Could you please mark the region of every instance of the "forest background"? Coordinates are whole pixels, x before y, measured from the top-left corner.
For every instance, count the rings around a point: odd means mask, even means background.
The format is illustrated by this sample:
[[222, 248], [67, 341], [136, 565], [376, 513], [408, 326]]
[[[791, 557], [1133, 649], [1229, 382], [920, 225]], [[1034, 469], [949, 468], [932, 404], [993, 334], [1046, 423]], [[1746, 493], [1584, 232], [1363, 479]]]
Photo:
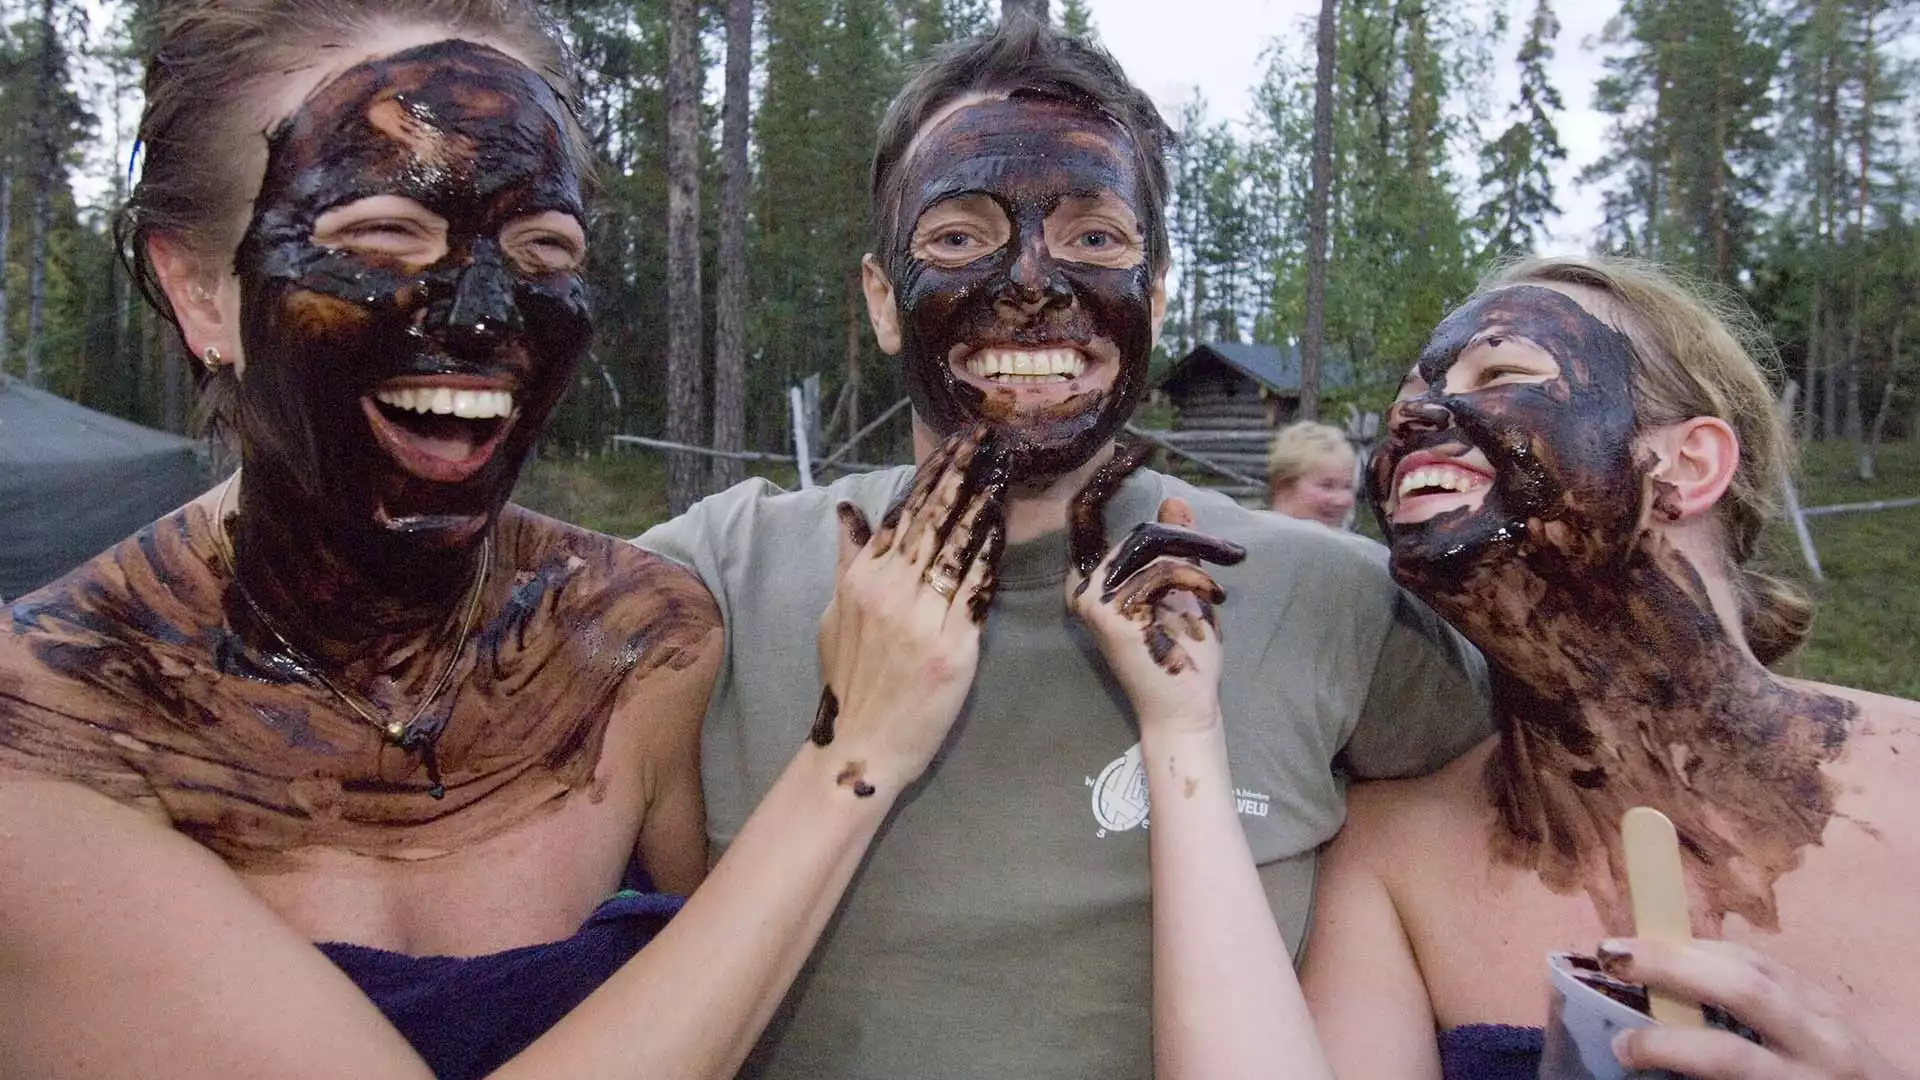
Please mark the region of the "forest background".
[[[1293, 25], [1226, 26], [1170, 12], [1167, 33], [1271, 37], [1248, 116], [1219, 119], [1197, 94], [1167, 116], [1182, 137], [1172, 159], [1173, 295], [1158, 370], [1202, 340], [1292, 344], [1343, 377], [1309, 408], [1334, 417], [1384, 403], [1432, 326], [1492, 264], [1541, 244], [1570, 196], [1599, 202], [1592, 249], [1653, 257], [1734, 292], [1755, 310], [1800, 394], [1795, 421], [1838, 485], [1875, 472], [1878, 444], [1920, 436], [1920, 319], [1907, 317], [1920, 287], [1920, 129], [1914, 124], [1915, 0], [1624, 0], [1597, 43], [1607, 59], [1590, 99], [1607, 124], [1605, 153], [1565, 183], [1559, 55], [1581, 45], [1562, 41], [1553, 0], [1321, 0], [1318, 16]], [[910, 70], [945, 42], [983, 30], [1004, 13], [994, 0], [550, 0], [588, 73], [577, 104], [601, 163], [589, 243], [600, 318], [597, 345], [550, 427], [541, 453], [548, 461], [605, 458], [617, 433], [737, 451], [790, 449], [788, 387], [817, 374], [828, 442], [858, 431], [900, 397], [894, 370], [867, 333], [856, 271], [866, 242], [868, 160], [881, 111]], [[0, 370], [106, 412], [175, 432], [194, 426], [192, 371], [171, 331], [143, 306], [112, 246], [110, 222], [133, 176], [144, 19], [161, 0], [0, 0]], [[669, 454], [663, 512], [740, 478], [740, 460]], [[1097, 1], [1003, 0], [1098, 40]], [[859, 458], [899, 461], [907, 451], [903, 416], [862, 443]], [[1905, 523], [1906, 567], [1920, 554]], [[1919, 598], [1898, 624], [1914, 630]]]

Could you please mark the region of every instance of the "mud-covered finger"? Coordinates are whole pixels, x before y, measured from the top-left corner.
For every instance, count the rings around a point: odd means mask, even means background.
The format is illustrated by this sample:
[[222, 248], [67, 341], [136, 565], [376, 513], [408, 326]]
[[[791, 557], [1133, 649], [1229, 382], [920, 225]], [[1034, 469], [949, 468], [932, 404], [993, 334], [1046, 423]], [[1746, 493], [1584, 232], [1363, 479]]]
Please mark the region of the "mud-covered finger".
[[1156, 562], [1142, 569], [1102, 596], [1102, 601], [1112, 604], [1122, 615], [1136, 619], [1143, 615], [1150, 617], [1157, 606], [1173, 591], [1188, 592], [1205, 605], [1206, 617], [1211, 621], [1211, 607], [1225, 600], [1225, 590], [1202, 568], [1191, 563], [1170, 559]]
[[863, 510], [852, 502], [842, 501], [835, 506], [840, 528], [836, 573], [836, 579], [844, 576], [851, 563], [868, 544], [872, 538], [873, 530]]
[[1071, 566], [1083, 577], [1091, 577], [1107, 549], [1105, 538], [1105, 511], [1108, 504], [1128, 477], [1140, 468], [1152, 454], [1153, 446], [1149, 442], [1118, 446], [1111, 458], [1097, 470], [1074, 496], [1069, 508], [1069, 554]]
[[932, 564], [937, 570], [944, 568], [956, 581], [964, 577], [983, 548], [989, 529], [1003, 522], [1006, 485], [1004, 473], [984, 476], [982, 485], [974, 489], [941, 540], [941, 546]]
[[902, 522], [911, 518], [945, 475], [948, 467], [969, 433], [958, 433], [943, 441], [916, 469], [913, 480], [906, 490], [894, 499], [883, 513], [876, 535], [880, 541], [875, 546], [875, 555], [882, 555], [891, 551]]
[[971, 621], [977, 625], [984, 624], [992, 603], [997, 584], [997, 565], [1005, 544], [1005, 529], [1001, 522], [997, 521], [985, 529], [980, 546], [973, 556], [958, 594], [966, 599], [966, 610]]
[[1184, 527], [1156, 522], [1145, 522], [1134, 527], [1118, 546], [1102, 583], [1103, 588], [1110, 591], [1156, 559], [1163, 557], [1193, 560], [1227, 566], [1235, 565], [1246, 557], [1246, 549], [1241, 545]]
[[941, 539], [951, 527], [951, 522], [964, 506], [971, 480], [973, 467], [984, 442], [989, 436], [985, 428], [976, 426], [960, 438], [942, 473], [938, 476], [924, 498], [908, 508], [898, 525], [899, 530], [894, 551], [908, 555], [921, 566], [929, 566]]

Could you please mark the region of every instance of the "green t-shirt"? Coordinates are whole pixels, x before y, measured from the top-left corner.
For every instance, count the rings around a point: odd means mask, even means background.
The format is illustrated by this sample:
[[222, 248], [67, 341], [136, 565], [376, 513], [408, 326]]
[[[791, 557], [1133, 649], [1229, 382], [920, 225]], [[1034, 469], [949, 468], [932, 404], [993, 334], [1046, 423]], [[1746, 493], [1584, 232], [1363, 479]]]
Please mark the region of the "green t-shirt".
[[[1065, 609], [1066, 538], [1059, 532], [1006, 550], [972, 695], [932, 768], [900, 799], [800, 978], [742, 1075], [813, 1080], [1120, 1078], [1150, 1076], [1150, 935], [1146, 789], [1134, 716], [1091, 639]], [[1343, 822], [1343, 778], [1413, 775], [1441, 766], [1488, 734], [1483, 664], [1468, 644], [1390, 581], [1377, 543], [1259, 510], [1146, 470], [1131, 477], [1107, 510], [1109, 543], [1155, 513], [1162, 497], [1186, 497], [1200, 529], [1247, 545], [1246, 561], [1212, 571], [1230, 595], [1219, 612], [1226, 653], [1221, 695], [1239, 811], [1280, 925], [1297, 954], [1310, 912], [1315, 851]], [[834, 584], [838, 500], [854, 501], [874, 520], [913, 474], [904, 466], [793, 494], [754, 480], [712, 497], [637, 541], [692, 568], [714, 593], [727, 627], [727, 653], [705, 719], [702, 769], [714, 851], [723, 850], [807, 737], [819, 686], [815, 631]]]

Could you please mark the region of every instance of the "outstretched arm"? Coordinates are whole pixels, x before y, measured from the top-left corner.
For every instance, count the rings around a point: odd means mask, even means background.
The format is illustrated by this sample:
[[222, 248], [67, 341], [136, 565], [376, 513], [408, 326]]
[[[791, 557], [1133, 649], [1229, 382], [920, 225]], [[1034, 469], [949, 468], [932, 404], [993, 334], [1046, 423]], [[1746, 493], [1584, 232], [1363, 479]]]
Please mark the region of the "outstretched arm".
[[1109, 666], [1129, 695], [1140, 723], [1143, 760], [1149, 779], [1153, 939], [1154, 1069], [1161, 1080], [1234, 1076], [1331, 1077], [1235, 808], [1218, 695], [1222, 651], [1212, 609], [1225, 595], [1196, 560], [1235, 563], [1245, 554], [1235, 546], [1191, 531], [1191, 513], [1181, 500], [1167, 500], [1156, 523], [1139, 526], [1088, 574], [1080, 563], [1069, 578], [1069, 605], [1095, 635]]

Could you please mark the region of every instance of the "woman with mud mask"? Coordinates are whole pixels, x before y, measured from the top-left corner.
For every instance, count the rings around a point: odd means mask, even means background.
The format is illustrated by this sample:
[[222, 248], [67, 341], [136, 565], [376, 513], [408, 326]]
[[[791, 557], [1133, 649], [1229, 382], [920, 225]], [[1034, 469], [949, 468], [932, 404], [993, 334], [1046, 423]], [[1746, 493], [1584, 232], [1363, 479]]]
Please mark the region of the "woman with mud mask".
[[[1622, 1065], [1705, 1078], [1889, 1078], [1920, 1075], [1920, 973], [1912, 904], [1920, 885], [1920, 705], [1776, 676], [1765, 667], [1797, 646], [1809, 623], [1805, 603], [1748, 566], [1790, 448], [1742, 319], [1715, 309], [1655, 270], [1638, 264], [1551, 259], [1517, 265], [1439, 325], [1404, 384], [1368, 478], [1399, 580], [1441, 612], [1488, 656], [1498, 736], [1435, 777], [1355, 788], [1348, 823], [1327, 858], [1304, 982], [1341, 1076], [1533, 1077], [1548, 1005], [1545, 954], [1597, 952], [1609, 975], [1722, 1008], [1760, 1035], [1755, 1043], [1720, 1030], [1655, 1027], [1624, 1034], [1613, 1046]], [[1696, 943], [1681, 948], [1632, 938], [1620, 826], [1623, 811], [1642, 804], [1662, 811], [1677, 827]]]
[[[964, 431], [922, 469], [898, 511], [846, 555], [821, 642], [839, 708], [820, 738], [804, 744], [709, 874], [699, 789], [698, 728], [723, 639], [712, 599], [692, 576], [628, 545], [542, 518], [506, 502], [519, 468], [588, 342], [582, 152], [567, 101], [564, 58], [533, 3], [507, 0], [229, 0], [164, 5], [142, 127], [144, 172], [121, 232], [157, 305], [175, 321], [244, 463], [238, 476], [10, 609], [0, 642], [0, 1076], [50, 1077], [731, 1076], [774, 1009], [897, 796], [931, 759], [967, 693], [997, 547], [1001, 459]], [[663, 931], [673, 900], [620, 890], [647, 880], [680, 894], [706, 882]]]

